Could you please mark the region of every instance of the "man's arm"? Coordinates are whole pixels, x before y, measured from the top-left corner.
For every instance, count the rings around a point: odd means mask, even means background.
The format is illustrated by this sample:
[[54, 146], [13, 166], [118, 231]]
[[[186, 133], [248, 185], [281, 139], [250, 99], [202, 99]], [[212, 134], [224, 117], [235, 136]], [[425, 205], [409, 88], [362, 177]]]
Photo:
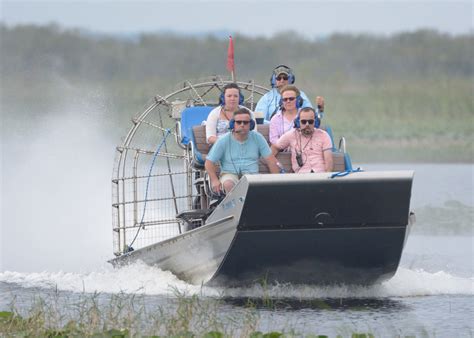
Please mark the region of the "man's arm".
[[256, 137], [256, 142], [257, 140], [260, 156], [263, 158], [269, 169], [270, 173], [278, 173], [281, 171], [280, 170], [277, 164], [277, 160], [273, 154], [272, 155], [272, 151], [264, 137], [261, 134], [257, 133], [253, 133]]
[[326, 172], [332, 172], [333, 170], [333, 160], [332, 149], [326, 149], [323, 153], [324, 157], [325, 165]]
[[280, 173], [280, 169], [277, 164], [277, 160], [275, 156], [272, 154], [264, 158], [265, 161], [269, 169], [270, 173]]
[[221, 190], [221, 185], [219, 179], [217, 175], [217, 168], [215, 164], [211, 161], [206, 159], [205, 164], [205, 168], [210, 177], [212, 189], [215, 193], [219, 193]]
[[330, 137], [328, 133], [324, 131], [320, 131], [322, 132], [323, 142], [322, 146], [325, 168], [326, 172], [332, 172], [333, 170], [333, 163], [332, 146], [332, 142]]
[[271, 145], [271, 150], [273, 155], [275, 156], [281, 151], [289, 146], [290, 146], [290, 140], [291, 136], [290, 135], [291, 131], [282, 135], [275, 143]]
[[282, 150], [279, 148], [274, 144], [272, 144], [271, 147], [272, 155], [275, 156]]

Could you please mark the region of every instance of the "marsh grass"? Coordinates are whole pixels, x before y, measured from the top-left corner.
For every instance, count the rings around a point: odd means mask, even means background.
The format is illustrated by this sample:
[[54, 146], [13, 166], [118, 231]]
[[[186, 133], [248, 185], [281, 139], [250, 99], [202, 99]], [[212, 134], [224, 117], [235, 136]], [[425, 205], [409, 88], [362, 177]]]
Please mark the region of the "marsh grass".
[[339, 87], [329, 84], [319, 89], [326, 95], [326, 111], [325, 122], [332, 126], [336, 143], [342, 135], [346, 138], [348, 150], [354, 161], [368, 162], [469, 162], [473, 162], [474, 126], [474, 107], [472, 97], [472, 82], [464, 79], [453, 79], [434, 78], [412, 81], [400, 80], [386, 81], [382, 84], [372, 83], [362, 83], [358, 85], [347, 83]]
[[[151, 305], [149, 296], [122, 293], [110, 295], [97, 293], [91, 294], [73, 294], [64, 295], [56, 290], [45, 296], [34, 296], [29, 307], [22, 306], [20, 311], [16, 298], [11, 302], [9, 310], [0, 312], [0, 336], [5, 337], [204, 337], [208, 338], [235, 337], [270, 338], [275, 337], [329, 337], [324, 335], [310, 334], [302, 335], [298, 329], [290, 326], [282, 331], [272, 331], [265, 333], [258, 330], [260, 317], [254, 302], [250, 301], [244, 306], [233, 307], [231, 312], [223, 310], [229, 306], [224, 299], [206, 298], [197, 295], [189, 296], [176, 290], [174, 296], [164, 300], [160, 297], [157, 303]], [[372, 333], [362, 334], [348, 331], [334, 337], [344, 337], [363, 338], [374, 337]], [[275, 302], [268, 299], [259, 305], [271, 311], [279, 307]], [[326, 304], [320, 308], [327, 308]]]
[[220, 313], [221, 302], [218, 300], [186, 295], [175, 291], [175, 296], [155, 306], [145, 305], [145, 296], [125, 293], [110, 295], [97, 293], [78, 296], [65, 297], [56, 292], [45, 298], [35, 296], [28, 309], [20, 311], [13, 300], [8, 311], [0, 312], [0, 336], [21, 336], [26, 337], [49, 336], [112, 336], [116, 337], [147, 336], [188, 337], [212, 337], [235, 336], [248, 337], [255, 331], [258, 323], [258, 314], [253, 308], [246, 308], [231, 315]]
[[[463, 78], [429, 78], [415, 80], [387, 79], [381, 83], [348, 81], [344, 83], [329, 81], [325, 83], [312, 83], [303, 88], [313, 101], [315, 95], [324, 95], [326, 102], [326, 111], [323, 123], [330, 125], [334, 133], [336, 144], [342, 135], [346, 138], [349, 152], [355, 162], [472, 162], [474, 158], [474, 104], [472, 98], [472, 80]], [[36, 124], [41, 117], [47, 114], [59, 114], [69, 105], [76, 103], [82, 110], [92, 105], [105, 114], [97, 117], [103, 125], [105, 135], [109, 135], [113, 139], [119, 139], [130, 127], [130, 119], [143, 109], [151, 97], [158, 93], [165, 94], [169, 92], [171, 84], [157, 81], [150, 81], [138, 84], [124, 81], [115, 82], [93, 83], [79, 82], [66, 86], [53, 79], [40, 85], [30, 84], [26, 96], [18, 96], [25, 91], [20, 90], [24, 84], [13, 79], [5, 91], [3, 103], [6, 112], [5, 117], [7, 124], [13, 127], [19, 123], [23, 129]]]

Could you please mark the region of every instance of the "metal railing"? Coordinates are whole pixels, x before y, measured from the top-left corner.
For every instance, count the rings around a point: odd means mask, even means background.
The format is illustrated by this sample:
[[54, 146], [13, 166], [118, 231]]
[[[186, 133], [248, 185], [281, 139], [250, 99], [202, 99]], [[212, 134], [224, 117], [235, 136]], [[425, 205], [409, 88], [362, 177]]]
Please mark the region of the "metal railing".
[[[132, 125], [121, 145], [116, 148], [116, 155], [112, 181], [112, 203], [113, 221], [114, 253], [119, 256], [132, 248], [137, 249], [183, 233], [183, 222], [175, 217], [181, 212], [195, 208], [199, 201], [201, 206], [207, 206], [205, 193], [209, 190], [201, 184], [204, 173], [193, 166], [193, 146], [181, 144], [180, 110], [173, 109], [173, 102], [179, 103], [184, 107], [215, 105], [222, 89], [226, 84], [232, 82], [219, 76], [215, 76], [210, 79], [196, 83], [187, 80], [173, 92], [165, 96], [155, 95], [144, 110], [132, 118]], [[251, 110], [259, 97], [268, 91], [266, 87], [258, 86], [252, 81], [237, 81], [245, 97], [245, 103]], [[162, 147], [157, 152], [155, 148], [162, 143]], [[154, 167], [150, 168], [155, 161]]]

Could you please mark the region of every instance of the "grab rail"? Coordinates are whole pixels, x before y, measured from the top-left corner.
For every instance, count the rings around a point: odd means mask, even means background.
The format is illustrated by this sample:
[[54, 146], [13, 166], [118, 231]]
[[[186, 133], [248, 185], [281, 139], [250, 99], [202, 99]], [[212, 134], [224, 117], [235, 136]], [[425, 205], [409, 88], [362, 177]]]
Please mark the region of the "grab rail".
[[339, 143], [338, 150], [344, 152], [342, 153], [346, 153], [346, 141], [344, 136], [340, 138]]
[[187, 146], [183, 144], [182, 144], [181, 140], [182, 140], [181, 126], [181, 122], [177, 120], [175, 126], [176, 130], [175, 139], [176, 137], [176, 142], [180, 148], [186, 150], [187, 148]]

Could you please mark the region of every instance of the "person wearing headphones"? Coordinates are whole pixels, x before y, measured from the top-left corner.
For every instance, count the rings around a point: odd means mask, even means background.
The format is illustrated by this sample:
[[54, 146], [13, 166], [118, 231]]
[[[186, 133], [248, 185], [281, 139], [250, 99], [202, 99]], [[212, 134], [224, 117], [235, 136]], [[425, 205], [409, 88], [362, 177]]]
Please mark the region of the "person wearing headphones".
[[309, 107], [306, 107], [301, 109], [294, 122], [294, 129], [281, 136], [276, 143], [271, 146], [273, 156], [290, 146], [291, 151], [292, 169], [296, 173], [331, 172], [333, 168], [332, 143], [329, 134], [325, 131], [319, 128], [320, 121], [314, 109]]
[[[289, 84], [294, 84], [295, 80], [295, 76], [290, 68], [284, 65], [280, 65], [274, 68], [270, 81], [272, 89], [260, 98], [255, 108], [255, 112], [259, 112], [263, 113], [265, 121], [270, 121], [272, 116], [280, 109], [280, 103], [281, 95], [280, 90], [285, 86]], [[301, 91], [300, 93], [303, 100], [301, 107], [312, 107], [312, 105], [305, 93]]]
[[[229, 122], [232, 118], [234, 112], [243, 107], [244, 98], [240, 91], [239, 86], [235, 83], [229, 83], [223, 87], [222, 93], [219, 99], [219, 105], [209, 113], [206, 123], [206, 137], [207, 143], [211, 145], [215, 143], [217, 139], [229, 131]], [[253, 120], [254, 118], [251, 112]]]
[[[262, 135], [254, 130], [256, 122], [252, 119], [250, 110], [244, 107], [239, 109], [234, 113], [229, 126], [232, 131], [220, 137], [211, 149], [205, 161], [205, 168], [209, 175], [213, 192], [219, 195], [222, 190], [226, 193], [230, 191], [244, 174], [256, 174], [259, 170], [259, 159], [263, 157], [268, 166], [271, 173], [279, 173], [280, 169], [277, 165], [277, 161], [266, 141]], [[221, 174], [219, 179], [217, 175], [217, 164], [220, 163]]]
[[302, 106], [303, 102], [300, 92], [296, 86], [292, 85], [286, 85], [280, 90], [281, 98], [280, 104], [281, 108], [271, 119], [269, 130], [269, 140], [271, 144], [275, 144], [280, 137], [285, 133], [293, 128], [295, 119], [298, 113], [298, 109]]

